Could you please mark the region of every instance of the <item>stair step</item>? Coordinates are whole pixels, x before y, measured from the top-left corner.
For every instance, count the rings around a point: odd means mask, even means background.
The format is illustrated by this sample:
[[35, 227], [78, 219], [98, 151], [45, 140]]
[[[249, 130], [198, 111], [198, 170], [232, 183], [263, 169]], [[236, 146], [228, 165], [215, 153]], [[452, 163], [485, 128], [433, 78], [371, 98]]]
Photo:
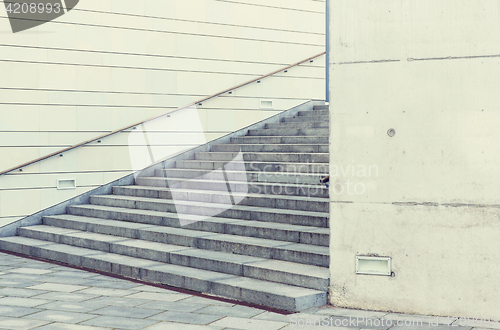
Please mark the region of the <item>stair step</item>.
[[313, 105], [313, 110], [329, 110], [329, 105], [315, 105], [314, 107]]
[[[298, 173], [276, 172], [225, 171], [228, 180], [235, 181], [262, 182], [284, 183], [305, 184], [317, 184], [323, 176], [316, 173]], [[196, 178], [208, 180], [225, 180], [224, 173], [221, 171], [213, 171], [190, 169], [173, 168], [169, 169], [155, 170], [155, 177], [186, 179], [194, 179]]]
[[[290, 153], [262, 152], [250, 153], [248, 152], [243, 154], [243, 159], [247, 162], [287, 162], [300, 163], [304, 162], [309, 163], [329, 163], [329, 153]], [[236, 158], [240, 152], [197, 152], [195, 155], [195, 160], [225, 161], [229, 162]], [[241, 161], [236, 165], [242, 166]]]
[[[248, 256], [237, 255], [230, 253], [195, 249], [197, 248], [159, 243], [127, 238], [114, 238], [109, 235], [86, 232], [69, 228], [50, 236], [45, 242], [64, 244], [72, 246], [149, 260], [207, 270], [228, 274], [255, 278], [268, 281], [272, 281], [314, 289], [326, 291], [328, 286], [329, 276], [328, 268], [309, 265], [300, 265], [299, 269], [296, 263]], [[36, 236], [33, 232], [27, 236]], [[29, 240], [36, 239], [25, 237]]]
[[228, 191], [228, 184], [232, 192], [276, 195], [325, 197], [329, 197], [329, 189], [319, 184], [295, 184], [279, 183], [257, 182], [231, 181], [193, 179], [187, 180], [175, 178], [149, 177], [137, 177], [136, 184], [143, 186], [147, 186], [167, 188], [168, 187], [178, 189], [189, 189], [215, 191]]
[[[195, 247], [199, 249], [224, 252], [256, 257], [286, 261], [303, 264], [328, 267], [329, 261], [329, 247], [265, 239], [199, 231], [181, 228], [168, 227], [111, 220], [107, 220], [88, 217], [83, 222], [77, 223], [73, 215], [73, 225], [67, 221], [65, 226], [78, 225], [79, 228], [72, 229], [43, 225], [18, 228], [18, 236], [63, 243], [67, 241], [59, 241], [62, 235], [77, 230], [108, 235], [110, 241], [130, 238], [153, 242], [189, 247]], [[50, 219], [56, 218], [63, 219], [68, 219], [70, 215], [46, 217]], [[84, 239], [83, 235], [80, 239]]]
[[303, 117], [310, 116], [329, 116], [329, 110], [317, 110], [313, 111], [302, 111], [298, 112], [299, 117], [300, 116], [305, 116]]
[[282, 152], [295, 153], [329, 153], [329, 144], [266, 144], [262, 144], [223, 144], [213, 145], [211, 151], [216, 152], [239, 152], [240, 150], [245, 153], [246, 152], [277, 152], [284, 153]]
[[231, 137], [231, 143], [240, 144], [329, 144], [329, 136], [317, 136], [319, 135], [311, 136], [305, 136], [253, 136]]
[[[319, 227], [274, 223], [226, 218], [215, 217], [207, 218], [194, 215], [185, 215], [186, 219], [193, 222], [181, 228], [249, 237], [283, 240], [281, 241], [323, 246], [328, 246], [329, 242], [329, 229]], [[67, 215], [72, 215], [80, 217], [106, 219], [136, 223], [180, 228], [180, 223], [176, 214], [166, 214], [162, 212], [156, 211], [122, 208], [98, 205], [82, 205], [78, 206], [72, 206]], [[68, 226], [54, 218], [46, 217], [46, 224], [62, 227]], [[71, 222], [65, 218], [64, 221]], [[74, 228], [84, 230], [79, 227]]]
[[265, 128], [268, 129], [301, 129], [322, 128], [329, 128], [329, 121], [324, 122], [320, 121], [308, 121], [304, 122], [282, 122], [278, 123], [266, 124]]
[[134, 278], [154, 283], [158, 283], [224, 297], [295, 312], [305, 309], [326, 304], [326, 292], [297, 286], [228, 274], [207, 270], [149, 260], [107, 252], [103, 252], [57, 243], [50, 243], [35, 239], [28, 239], [23, 237], [0, 238], [0, 249], [20, 253], [25, 253], [29, 251], [31, 255], [49, 260], [67, 263], [72, 265]]
[[329, 116], [294, 116], [292, 117], [285, 117], [283, 120], [283, 122], [305, 122], [314, 121], [329, 122], [330, 118]]
[[249, 130], [247, 135], [250, 136], [329, 136], [329, 128], [318, 128], [290, 129], [282, 128], [280, 129], [261, 129]]
[[329, 213], [323, 212], [316, 212], [297, 210], [275, 209], [260, 207], [237, 205], [232, 205], [230, 199], [225, 201], [229, 203], [206, 203], [193, 201], [161, 199], [140, 197], [113, 195], [104, 195], [102, 196], [91, 196], [90, 200], [91, 204], [96, 205], [124, 208], [156, 211], [163, 212], [187, 214], [205, 216], [209, 217], [215, 214], [220, 218], [226, 218], [278, 223], [284, 224], [319, 227], [326, 228], [328, 224]]
[[[247, 171], [254, 171], [286, 173], [315, 173], [321, 176], [329, 172], [329, 164], [327, 163], [312, 164], [304, 163], [290, 163], [268, 162], [253, 162], [251, 163], [244, 163], [244, 166]], [[240, 164], [234, 166], [223, 161], [213, 161], [191, 160], [182, 160], [180, 161], [176, 161], [176, 168], [183, 169], [192, 169], [215, 170], [219, 169], [224, 166], [226, 170], [240, 170]]]
[[[239, 205], [298, 210], [322, 212], [329, 212], [329, 199], [323, 198], [277, 195], [249, 194], [233, 193], [233, 195], [241, 201]], [[117, 186], [113, 187], [113, 194], [118, 195], [155, 198], [168, 199], [172, 199], [172, 196], [168, 188], [151, 187], [134, 185], [132, 186]], [[176, 198], [181, 199], [209, 203], [219, 203], [227, 199], [227, 193], [214, 191], [205, 191], [185, 189], [177, 190]]]

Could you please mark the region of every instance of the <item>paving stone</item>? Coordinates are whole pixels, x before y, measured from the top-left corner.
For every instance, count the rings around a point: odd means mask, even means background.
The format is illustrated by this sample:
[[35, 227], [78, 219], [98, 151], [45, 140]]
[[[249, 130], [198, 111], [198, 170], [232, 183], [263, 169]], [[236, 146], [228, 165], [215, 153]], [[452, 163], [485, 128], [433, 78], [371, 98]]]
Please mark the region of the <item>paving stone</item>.
[[16, 318], [4, 317], [0, 317], [0, 329], [30, 329], [44, 325], [50, 323], [50, 321], [35, 320], [25, 319]]
[[94, 315], [86, 313], [81, 313], [49, 310], [45, 310], [40, 312], [26, 316], [25, 318], [41, 320], [62, 322], [63, 323], [79, 323], [96, 317], [99, 315]]
[[190, 297], [190, 295], [179, 293], [167, 293], [145, 292], [139, 292], [127, 296], [127, 298], [140, 299], [152, 300], [167, 301], [175, 301], [182, 300], [182, 299]]
[[42, 309], [34, 308], [21, 307], [9, 306], [0, 306], [0, 316], [16, 317], [20, 317], [42, 311]]
[[35, 307], [50, 302], [49, 300], [37, 299], [33, 298], [13, 297], [2, 297], [4, 298], [0, 298], [0, 305], [8, 306], [29, 307]]
[[179, 301], [179, 302], [186, 303], [200, 304], [213, 305], [233, 306], [235, 305], [232, 303], [225, 302], [214, 299], [211, 299], [198, 296], [191, 296], [187, 298]]
[[272, 321], [261, 320], [251, 319], [232, 317], [226, 317], [209, 325], [214, 326], [219, 326], [225, 328], [232, 328], [246, 330], [253, 330], [257, 329], [262, 330], [277, 330], [282, 328], [288, 324], [288, 323]]
[[178, 292], [174, 291], [157, 287], [149, 285], [139, 285], [139, 286], [131, 288], [130, 290], [148, 292], [167, 293], [176, 293]]
[[430, 323], [434, 323], [442, 325], [449, 325], [453, 323], [457, 318], [447, 317], [425, 316], [418, 315], [402, 314], [390, 313], [383, 316], [384, 319], [389, 320], [393, 320], [397, 322], [398, 320], [417, 323], [421, 324]]
[[367, 311], [361, 310], [347, 309], [331, 307], [328, 307], [319, 309], [314, 313], [324, 315], [341, 316], [345, 316], [357, 318], [357, 317], [369, 319], [374, 319], [381, 318], [390, 313], [385, 312]]
[[151, 302], [147, 303], [140, 306], [141, 308], [145, 308], [166, 311], [164, 310], [170, 311], [193, 312], [199, 310], [208, 306], [208, 305], [203, 304], [183, 303], [178, 301], [174, 302], [156, 301]]
[[122, 297], [128, 295], [130, 295], [130, 291], [120, 289], [104, 288], [90, 287], [92, 288], [84, 289], [77, 293], [90, 294], [103, 296]]
[[7, 296], [26, 297], [30, 297], [35, 296], [46, 293], [47, 291], [36, 290], [30, 289], [19, 288], [15, 288], [9, 287], [11, 288], [1, 288], [0, 291], [0, 295], [3, 296]]
[[57, 300], [61, 301], [78, 302], [87, 300], [99, 297], [98, 295], [86, 294], [79, 293], [72, 292], [74, 293], [54, 292], [49, 292], [35, 297], [38, 299]]
[[416, 326], [405, 326], [407, 325], [400, 326], [396, 325], [391, 328], [391, 329], [398, 330], [448, 330], [452, 329], [461, 330], [469, 330], [473, 328], [471, 327], [451, 327], [447, 325], [438, 325], [440, 326], [426, 325], [424, 323], [423, 327], [422, 325]]
[[35, 285], [27, 288], [30, 288], [28, 289], [43, 290], [47, 291], [66, 292], [73, 292], [88, 288], [86, 286], [72, 285], [63, 284], [55, 283], [44, 283], [42, 284]]
[[72, 277], [79, 277], [89, 279], [98, 276], [98, 274], [96, 274], [89, 272], [77, 270], [69, 270], [66, 268], [62, 268], [61, 270], [53, 273], [52, 276]]
[[224, 306], [210, 306], [197, 310], [196, 313], [213, 315], [230, 316], [246, 318], [249, 318], [265, 312], [262, 310], [244, 306], [237, 305], [232, 307]]
[[107, 288], [126, 289], [130, 289], [139, 286], [139, 285], [133, 282], [123, 281], [115, 281], [101, 280], [91, 279], [93, 280], [88, 280], [83, 282], [82, 285], [90, 286], [91, 287], [103, 287]]
[[62, 284], [75, 285], [81, 285], [86, 286], [85, 283], [88, 282], [88, 279], [80, 277], [62, 276], [45, 276], [43, 282], [50, 283]]
[[94, 302], [98, 304], [102, 304], [108, 306], [117, 306], [132, 307], [141, 306], [150, 302], [151, 302], [151, 300], [139, 299], [135, 299], [124, 297], [99, 297], [88, 301], [90, 302]]
[[[146, 328], [143, 330], [220, 330], [223, 328], [201, 325], [186, 324], [167, 322], [161, 322]], [[227, 328], [226, 328], [226, 330], [231, 330]]]
[[453, 328], [457, 326], [471, 326], [475, 329], [481, 328], [490, 329], [500, 329], [500, 323], [495, 321], [491, 320], [468, 318], [460, 318], [458, 319], [452, 323]]
[[147, 318], [160, 313], [158, 310], [146, 309], [139, 307], [135, 307], [113, 306], [108, 306], [91, 312], [94, 314], [113, 316], [125, 316], [123, 317], [131, 316], [142, 319]]
[[167, 311], [150, 317], [150, 319], [165, 321], [190, 324], [206, 325], [222, 318], [224, 316], [216, 315], [212, 315], [192, 313], [181, 312], [175, 311]]
[[267, 311], [252, 317], [252, 319], [265, 320], [281, 322], [289, 323], [290, 321], [291, 316], [296, 315], [301, 315], [297, 313], [289, 315], [284, 315]]
[[87, 326], [74, 324], [60, 323], [53, 323], [46, 325], [35, 329], [40, 330], [102, 330], [113, 329], [111, 328], [106, 328], [91, 326]]
[[122, 317], [108, 316], [99, 316], [99, 317], [80, 323], [83, 325], [90, 325], [95, 326], [115, 328], [126, 329], [140, 329], [159, 322], [154, 320], [139, 319]]
[[52, 270], [33, 268], [24, 268], [24, 266], [23, 264], [23, 268], [13, 268], [8, 271], [8, 272], [12, 273], [29, 274], [34, 274], [39, 275], [53, 273], [53, 271]]
[[30, 282], [24, 281], [6, 280], [4, 280], [0, 278], [0, 287], [17, 287], [22, 288], [27, 287], [33, 285], [33, 283], [31, 280]]
[[[65, 301], [56, 301], [51, 303], [45, 304], [40, 306], [40, 308], [51, 310], [56, 310], [72, 312], [77, 312], [84, 313], [94, 311], [109, 305], [90, 300], [90, 301], [71, 302]], [[99, 314], [98, 312], [94, 314]]]

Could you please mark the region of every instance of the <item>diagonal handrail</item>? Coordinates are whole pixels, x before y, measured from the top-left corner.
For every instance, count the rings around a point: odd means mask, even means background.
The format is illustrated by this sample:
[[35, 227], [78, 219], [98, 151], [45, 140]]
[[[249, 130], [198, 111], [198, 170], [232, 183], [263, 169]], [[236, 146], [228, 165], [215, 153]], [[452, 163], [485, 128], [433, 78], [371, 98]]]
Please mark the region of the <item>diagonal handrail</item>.
[[262, 76], [217, 93], [201, 99], [184, 106], [172, 110], [137, 123], [122, 128], [86, 141], [77, 144], [47, 155], [0, 172], [0, 176], [33, 164], [64, 153], [102, 139], [148, 122], [187, 108], [196, 105], [234, 90], [250, 84], [294, 67], [326, 54], [326, 51], [283, 68]]

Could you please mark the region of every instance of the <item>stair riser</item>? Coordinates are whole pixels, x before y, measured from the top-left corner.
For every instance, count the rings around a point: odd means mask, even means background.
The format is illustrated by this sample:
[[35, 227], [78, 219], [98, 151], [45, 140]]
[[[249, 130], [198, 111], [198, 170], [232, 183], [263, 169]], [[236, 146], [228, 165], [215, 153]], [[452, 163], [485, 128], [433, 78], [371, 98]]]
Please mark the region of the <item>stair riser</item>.
[[265, 128], [268, 129], [300, 129], [325, 128], [329, 128], [329, 122], [313, 121], [308, 121], [306, 122], [283, 122], [271, 124], [266, 124]]
[[[327, 198], [329, 193], [325, 187], [318, 185], [314, 186], [306, 185], [286, 186], [280, 183], [270, 184], [266, 184], [251, 182], [246, 183], [242, 182], [231, 182], [231, 191], [239, 193], [247, 193], [273, 195], [277, 195], [311, 197], [322, 197]], [[227, 191], [228, 189], [225, 182], [203, 181], [184, 181], [174, 182], [172, 178], [168, 184], [177, 189], [189, 189], [215, 191]], [[167, 180], [160, 178], [137, 178], [136, 180], [137, 184], [144, 186], [165, 187], [167, 186]]]
[[253, 136], [235, 137], [231, 138], [231, 143], [240, 144], [329, 144], [329, 136], [320, 136], [314, 135], [316, 136], [268, 136], [264, 137], [260, 136]]
[[[267, 197], [262, 197], [247, 196], [238, 205], [264, 207], [282, 209], [289, 209], [306, 211], [329, 212], [329, 201], [325, 199], [325, 201], [314, 201], [286, 199]], [[157, 190], [149, 188], [137, 187], [138, 188], [114, 186], [113, 193], [117, 195], [152, 198], [172, 199], [171, 193], [169, 191]], [[190, 191], [191, 192], [181, 193], [179, 192], [176, 196], [177, 199], [209, 203], [223, 203], [227, 198], [227, 194], [214, 192]]]
[[291, 123], [292, 122], [307, 122], [312, 121], [329, 122], [330, 119], [329, 116], [295, 116], [293, 117], [288, 117], [284, 118], [283, 122]]
[[297, 114], [300, 116], [329, 116], [329, 110], [317, 110], [313, 111], [301, 111]]
[[[261, 246], [237, 242], [231, 242], [209, 237], [213, 233], [207, 233], [206, 237], [194, 237], [169, 233], [156, 232], [146, 229], [132, 229], [124, 230], [118, 227], [102, 224], [87, 224], [87, 231], [101, 234], [118, 236], [126, 238], [141, 239], [146, 241], [169, 244], [187, 247], [195, 247], [208, 250], [239, 254], [243, 255], [288, 261], [319, 266], [328, 267], [329, 256], [325, 255], [307, 252], [288, 250], [284, 247], [273, 247]], [[20, 228], [19, 235], [25, 237], [82, 247], [91, 248], [96, 247], [96, 250], [105, 251], [109, 251], [109, 242], [92, 242], [89, 240], [67, 236], [63, 238], [58, 234], [35, 231], [28, 228]], [[106, 247], [107, 245], [107, 249], [100, 249]]]
[[[300, 175], [283, 173], [278, 174], [262, 172], [237, 172], [227, 171], [226, 174], [229, 181], [258, 182], [284, 183], [295, 184], [317, 184], [321, 175], [316, 174], [312, 175], [304, 174]], [[176, 179], [199, 179], [224, 181], [224, 175], [219, 171], [207, 171], [199, 170], [199, 171], [175, 169], [168, 169], [166, 170], [156, 170], [155, 175], [158, 177]]]
[[244, 152], [268, 152], [291, 153], [329, 153], [329, 145], [317, 145], [295, 144], [253, 144], [221, 144], [212, 146], [212, 152], [239, 152], [240, 150]]
[[[305, 163], [329, 163], [329, 154], [323, 153], [324, 154], [314, 153], [299, 154], [287, 153], [244, 153], [243, 156], [244, 161], [249, 162], [282, 162]], [[195, 160], [216, 161], [223, 161], [230, 162], [239, 154], [235, 153], [224, 153], [208, 152], [206, 153], [195, 153]]]
[[[315, 164], [309, 164], [305, 163], [299, 164], [296, 163], [292, 164], [283, 163], [253, 162], [244, 164], [246, 170], [254, 172], [276, 172], [299, 173], [306, 173], [322, 175], [327, 175], [329, 172], [329, 163]], [[226, 162], [218, 161], [203, 161], [188, 160], [184, 161], [176, 161], [176, 167], [180, 169], [216, 170], [220, 168], [225, 165], [227, 170], [239, 170], [239, 166], [232, 166]]]
[[329, 110], [329, 105], [315, 105], [313, 108], [314, 111], [319, 110]]
[[309, 129], [272, 129], [250, 130], [248, 132], [248, 136], [329, 136], [329, 129], [323, 128], [313, 129]]
[[[214, 207], [208, 208], [204, 206], [184, 205], [176, 205], [172, 203], [160, 203], [153, 201], [149, 202], [143, 201], [132, 201], [120, 199], [103, 198], [99, 196], [91, 196], [91, 204], [114, 207], [147, 210], [164, 212], [200, 215], [209, 217], [216, 213], [218, 217], [225, 218], [251, 220], [267, 222], [283, 223], [297, 225], [303, 225], [319, 227], [327, 227], [328, 223], [328, 217], [324, 217], [304, 215], [296, 215], [276, 213], [272, 210], [260, 211], [256, 211], [232, 209], [226, 209], [232, 205], [227, 205], [227, 207], [221, 208]], [[252, 235], [242, 235], [245, 236], [254, 236]]]

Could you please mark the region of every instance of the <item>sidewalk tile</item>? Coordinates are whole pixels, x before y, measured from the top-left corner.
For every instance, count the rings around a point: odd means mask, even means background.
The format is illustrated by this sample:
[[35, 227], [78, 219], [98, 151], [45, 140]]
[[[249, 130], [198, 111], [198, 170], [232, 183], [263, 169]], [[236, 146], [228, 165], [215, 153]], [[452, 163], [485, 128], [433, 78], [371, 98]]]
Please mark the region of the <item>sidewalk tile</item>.
[[42, 311], [42, 309], [34, 308], [21, 307], [9, 306], [0, 306], [0, 316], [15, 317], [20, 317]]
[[59, 323], [53, 323], [46, 325], [35, 329], [38, 330], [110, 330], [113, 328], [106, 328], [91, 326], [79, 325], [75, 324]]
[[36, 290], [30, 289], [18, 288], [6, 287], [0, 289], [0, 295], [5, 296], [27, 297], [37, 296], [38, 295], [46, 293], [47, 291]]
[[209, 325], [214, 326], [219, 326], [225, 328], [233, 328], [247, 330], [253, 330], [257, 329], [262, 330], [277, 330], [282, 328], [288, 324], [288, 323], [272, 321], [261, 320], [251, 319], [232, 317], [226, 317]]
[[93, 302], [101, 304], [108, 306], [115, 306], [134, 307], [139, 306], [150, 302], [150, 300], [139, 299], [135, 299], [124, 297], [97, 297], [99, 298], [92, 299], [91, 302]]
[[347, 309], [331, 307], [326, 307], [328, 308], [323, 308], [314, 313], [316, 314], [338, 316], [351, 317], [355, 318], [376, 319], [381, 318], [390, 313], [385, 312], [367, 311], [361, 310]]
[[220, 319], [224, 316], [216, 315], [209, 315], [205, 314], [189, 313], [173, 311], [168, 311], [157, 315], [155, 315], [149, 318], [150, 319], [165, 321], [183, 323], [191, 324], [206, 325]]
[[213, 305], [235, 306], [233, 305], [236, 305], [231, 303], [220, 301], [215, 299], [211, 299], [197, 296], [191, 296], [179, 302], [186, 303], [200, 304]]
[[85, 289], [78, 292], [78, 293], [91, 294], [102, 296], [122, 297], [130, 294], [131, 291], [119, 289], [105, 288], [90, 287], [90, 288]]
[[75, 302], [84, 301], [98, 297], [100, 296], [98, 295], [87, 294], [83, 294], [79, 292], [68, 293], [62, 292], [58, 292], [52, 291], [54, 292], [49, 292], [35, 297], [38, 299], [57, 300]]
[[193, 312], [201, 309], [209, 305], [198, 304], [184, 303], [178, 301], [174, 302], [156, 301], [152, 301], [147, 303], [140, 306], [142, 308], [152, 309], [166, 311], [174, 311], [189, 312]]
[[102, 280], [92, 279], [88, 279], [81, 284], [92, 287], [102, 287], [106, 288], [123, 289], [127, 290], [139, 286], [137, 283], [125, 281], [114, 281]]
[[49, 323], [51, 322], [38, 320], [22, 319], [18, 318], [0, 317], [0, 329], [30, 329], [44, 325]]
[[8, 306], [29, 307], [33, 307], [48, 303], [51, 301], [40, 299], [31, 298], [13, 297], [2, 297], [4, 298], [0, 298], [0, 305]]
[[26, 268], [22, 267], [24, 268], [13, 268], [5, 272], [12, 273], [26, 274], [35, 275], [42, 275], [52, 273], [54, 272], [52, 270], [33, 268]]
[[89, 312], [108, 306], [108, 305], [101, 303], [96, 302], [92, 301], [71, 302], [65, 301], [57, 301], [46, 304], [38, 307], [50, 310], [55, 310], [73, 312], [77, 312], [84, 313]]
[[236, 305], [231, 307], [225, 306], [209, 306], [202, 309], [196, 311], [196, 313], [213, 315], [230, 316], [246, 318], [249, 318], [265, 312], [262, 310], [249, 307]]
[[44, 290], [48, 291], [65, 292], [73, 292], [88, 288], [86, 286], [74, 285], [63, 284], [53, 283], [42, 283], [44, 284], [40, 284], [28, 287], [29, 289]]
[[190, 295], [179, 293], [167, 293], [145, 292], [138, 292], [127, 296], [127, 298], [145, 299], [148, 300], [170, 301], [176, 301], [181, 300], [185, 298], [190, 297]]
[[83, 325], [90, 325], [95, 326], [115, 328], [126, 329], [140, 329], [159, 322], [158, 321], [152, 320], [140, 319], [128, 318], [124, 317], [106, 316], [101, 316], [81, 323]]
[[46, 310], [37, 313], [26, 316], [25, 318], [30, 319], [42, 320], [49, 321], [53, 321], [65, 323], [79, 323], [96, 317], [99, 315], [95, 315], [83, 313], [68, 312], [62, 311]]
[[[220, 330], [223, 328], [203, 325], [184, 324], [178, 323], [165, 322], [161, 322], [161, 323], [156, 324], [146, 328], [143, 330]], [[229, 330], [231, 329], [225, 328]]]
[[146, 309], [138, 307], [111, 306], [92, 311], [93, 314], [113, 316], [123, 316], [125, 317], [130, 316], [134, 318], [139, 318], [141, 319], [148, 318], [161, 312], [158, 310]]

